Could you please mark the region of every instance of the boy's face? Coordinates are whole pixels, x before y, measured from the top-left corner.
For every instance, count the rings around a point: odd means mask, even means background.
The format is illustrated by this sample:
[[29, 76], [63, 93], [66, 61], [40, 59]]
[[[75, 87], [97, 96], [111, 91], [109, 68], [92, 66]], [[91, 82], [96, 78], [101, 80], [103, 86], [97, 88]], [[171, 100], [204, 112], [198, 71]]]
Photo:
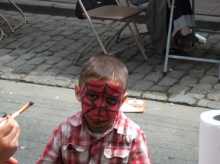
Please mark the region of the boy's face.
[[[105, 82], [98, 80], [88, 80], [85, 84], [83, 88], [81, 89], [78, 88], [78, 92], [76, 92], [77, 100], [81, 101], [82, 107], [82, 111], [83, 115], [86, 119], [90, 123], [94, 126], [98, 126], [104, 125], [111, 121], [115, 118], [118, 113], [119, 109], [127, 96], [123, 94], [122, 87], [117, 85], [115, 85], [109, 82]], [[75, 87], [75, 92], [77, 89], [77, 87]]]

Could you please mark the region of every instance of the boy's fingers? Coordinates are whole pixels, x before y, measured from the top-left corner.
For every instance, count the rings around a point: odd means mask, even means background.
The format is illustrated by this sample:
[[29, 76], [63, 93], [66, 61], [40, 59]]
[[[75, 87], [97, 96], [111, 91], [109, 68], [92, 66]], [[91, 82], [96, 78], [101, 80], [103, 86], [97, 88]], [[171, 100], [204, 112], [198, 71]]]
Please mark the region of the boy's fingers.
[[11, 130], [14, 130], [13, 134], [15, 135], [17, 133], [15, 132], [19, 130], [19, 127], [17, 123], [14, 119], [15, 118], [10, 117], [12, 116], [7, 116], [7, 120], [6, 124], [5, 124], [1, 127], [0, 128], [1, 134], [0, 132], [0, 137], [4, 137], [8, 135], [13, 131]]
[[18, 164], [18, 161], [12, 157], [10, 158], [6, 161], [6, 164]]

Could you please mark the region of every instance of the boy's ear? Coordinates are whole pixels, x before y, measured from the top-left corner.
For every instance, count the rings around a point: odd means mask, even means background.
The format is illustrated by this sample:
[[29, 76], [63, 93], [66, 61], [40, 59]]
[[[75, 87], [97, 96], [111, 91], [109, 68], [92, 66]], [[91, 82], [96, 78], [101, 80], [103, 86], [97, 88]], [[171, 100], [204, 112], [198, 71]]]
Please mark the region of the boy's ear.
[[81, 90], [79, 86], [79, 85], [76, 84], [75, 87], [75, 95], [78, 101], [81, 102]]
[[128, 95], [128, 93], [125, 93], [123, 97], [123, 101], [122, 99], [123, 102], [127, 99]]

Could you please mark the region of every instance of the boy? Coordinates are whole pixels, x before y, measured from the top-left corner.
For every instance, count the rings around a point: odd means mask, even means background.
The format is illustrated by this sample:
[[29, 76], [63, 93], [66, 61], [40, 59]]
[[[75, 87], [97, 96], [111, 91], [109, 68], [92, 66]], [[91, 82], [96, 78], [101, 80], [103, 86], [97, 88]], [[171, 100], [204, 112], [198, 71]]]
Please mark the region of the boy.
[[57, 164], [136, 164], [151, 164], [151, 162], [146, 143], [146, 139], [144, 133], [139, 126], [134, 123], [121, 112], [120, 108], [127, 96], [126, 91], [128, 83], [128, 72], [124, 64], [114, 57], [107, 55], [97, 55], [90, 58], [84, 65], [79, 78], [79, 85], [75, 85], [75, 95], [78, 101], [81, 102], [82, 110], [76, 114], [68, 118], [56, 128], [50, 138], [42, 155], [36, 164], [46, 164], [50, 163]]

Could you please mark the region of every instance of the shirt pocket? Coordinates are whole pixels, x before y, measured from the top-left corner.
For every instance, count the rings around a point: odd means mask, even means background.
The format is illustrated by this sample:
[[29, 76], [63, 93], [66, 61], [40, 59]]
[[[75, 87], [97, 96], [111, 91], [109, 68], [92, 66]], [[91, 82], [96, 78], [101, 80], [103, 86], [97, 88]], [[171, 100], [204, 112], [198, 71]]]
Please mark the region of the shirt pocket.
[[86, 162], [86, 159], [88, 159], [88, 151], [86, 151], [86, 148], [82, 147], [81, 146], [70, 143], [68, 144], [63, 145], [62, 154], [62, 158], [64, 162], [64, 163], [68, 163], [68, 162], [73, 164], [77, 164], [79, 162]]
[[108, 159], [116, 158], [120, 158], [123, 159], [128, 158], [130, 151], [128, 148], [115, 147], [111, 147], [109, 148], [105, 148], [104, 151], [104, 156]]

